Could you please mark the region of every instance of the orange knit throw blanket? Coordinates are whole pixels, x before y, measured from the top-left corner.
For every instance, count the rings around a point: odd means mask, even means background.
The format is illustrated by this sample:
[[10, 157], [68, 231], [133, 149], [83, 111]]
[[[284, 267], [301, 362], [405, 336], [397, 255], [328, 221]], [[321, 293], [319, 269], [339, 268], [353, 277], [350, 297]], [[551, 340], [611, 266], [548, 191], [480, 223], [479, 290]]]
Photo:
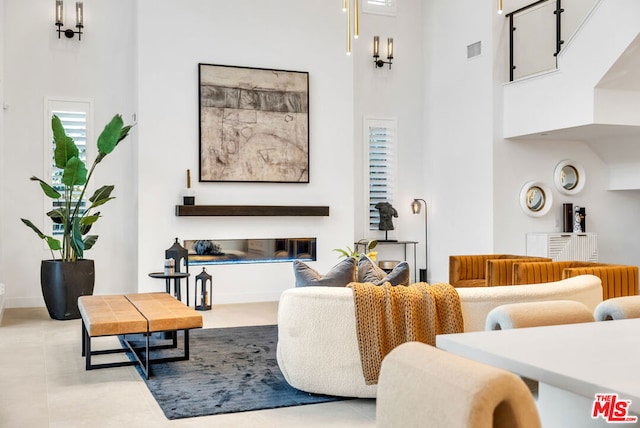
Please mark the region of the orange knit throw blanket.
[[436, 334], [458, 333], [463, 331], [464, 325], [459, 297], [454, 287], [446, 283], [433, 284], [419, 283], [408, 286], [392, 286], [388, 282], [379, 287], [369, 283], [351, 283], [347, 286], [353, 289], [356, 315], [356, 326], [364, 378], [367, 385], [377, 384], [382, 359], [395, 347], [405, 342], [418, 341], [435, 346]]

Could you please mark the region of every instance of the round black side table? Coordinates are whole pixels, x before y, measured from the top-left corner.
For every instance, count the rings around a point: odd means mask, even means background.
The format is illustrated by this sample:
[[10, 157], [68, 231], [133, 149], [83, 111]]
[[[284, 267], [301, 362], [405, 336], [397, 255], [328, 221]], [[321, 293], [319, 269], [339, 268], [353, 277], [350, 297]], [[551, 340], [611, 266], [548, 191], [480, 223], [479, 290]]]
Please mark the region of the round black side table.
[[[181, 284], [180, 279], [186, 278], [191, 275], [187, 272], [176, 272], [173, 274], [166, 274], [162, 272], [153, 272], [148, 274], [152, 278], [165, 279], [166, 291], [167, 293], [171, 293], [171, 280], [173, 280], [174, 290], [173, 296], [178, 300], [181, 300]], [[189, 294], [187, 289], [187, 301], [186, 303], [189, 307]]]

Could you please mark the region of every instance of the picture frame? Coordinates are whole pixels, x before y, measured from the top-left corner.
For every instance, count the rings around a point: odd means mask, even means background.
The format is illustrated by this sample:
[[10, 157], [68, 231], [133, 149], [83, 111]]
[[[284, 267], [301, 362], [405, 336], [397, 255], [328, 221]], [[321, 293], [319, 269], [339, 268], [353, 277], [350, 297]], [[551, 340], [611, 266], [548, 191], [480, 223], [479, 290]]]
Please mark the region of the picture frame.
[[309, 77], [308, 72], [209, 64], [200, 63], [198, 67], [199, 101], [199, 182], [252, 182], [309, 183]]

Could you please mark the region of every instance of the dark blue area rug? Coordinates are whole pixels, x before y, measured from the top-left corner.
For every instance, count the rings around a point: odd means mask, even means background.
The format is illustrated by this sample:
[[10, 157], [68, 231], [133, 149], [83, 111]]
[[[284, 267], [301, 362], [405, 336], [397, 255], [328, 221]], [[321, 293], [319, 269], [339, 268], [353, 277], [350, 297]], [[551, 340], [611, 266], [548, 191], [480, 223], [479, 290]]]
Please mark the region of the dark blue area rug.
[[[276, 362], [277, 325], [190, 330], [190, 359], [186, 361], [152, 364], [150, 380], [145, 379], [140, 368], [139, 372], [168, 419], [173, 419], [285, 407], [341, 400], [346, 398], [311, 394], [292, 388], [285, 380]], [[177, 351], [172, 349], [160, 351], [162, 356], [169, 356]], [[180, 333], [177, 352], [182, 352], [182, 333]], [[153, 351], [152, 358], [160, 355]]]

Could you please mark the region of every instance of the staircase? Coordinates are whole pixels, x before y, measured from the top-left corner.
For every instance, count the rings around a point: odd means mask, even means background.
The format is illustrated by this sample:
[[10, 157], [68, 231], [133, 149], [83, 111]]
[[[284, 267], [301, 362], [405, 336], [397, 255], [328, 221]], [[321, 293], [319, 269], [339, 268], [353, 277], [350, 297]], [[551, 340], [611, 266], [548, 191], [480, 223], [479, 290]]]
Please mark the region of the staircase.
[[598, 156], [609, 165], [609, 190], [640, 189], [640, 0], [599, 0], [571, 39], [564, 46], [557, 59], [557, 69], [552, 71], [508, 83], [504, 88], [504, 107], [503, 128], [504, 138], [513, 139], [552, 140], [574, 140], [586, 142]]

